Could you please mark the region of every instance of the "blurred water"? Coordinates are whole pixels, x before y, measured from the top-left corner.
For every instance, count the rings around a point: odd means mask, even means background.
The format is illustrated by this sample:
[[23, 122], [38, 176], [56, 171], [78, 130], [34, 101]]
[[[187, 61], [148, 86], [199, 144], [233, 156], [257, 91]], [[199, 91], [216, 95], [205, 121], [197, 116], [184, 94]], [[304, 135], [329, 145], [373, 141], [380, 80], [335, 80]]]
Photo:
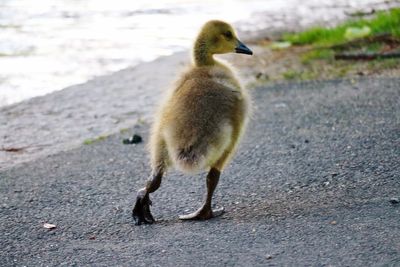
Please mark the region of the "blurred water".
[[[177, 0], [65, 0], [1, 0], [0, 5], [0, 106], [6, 105], [66, 87], [73, 84], [84, 82], [95, 76], [105, 74], [184, 49], [189, 48], [198, 28], [207, 20], [216, 18], [233, 22], [241, 20], [250, 22], [242, 27], [255, 28], [266, 27], [259, 21], [250, 17], [255, 12], [269, 11], [278, 13], [288, 8], [295, 9], [300, 8], [301, 0], [280, 1], [276, 0], [193, 0], [189, 1]], [[321, 1], [308, 1], [317, 4], [322, 2], [329, 3], [336, 1], [325, 0]], [[338, 2], [350, 2], [343, 0]]]

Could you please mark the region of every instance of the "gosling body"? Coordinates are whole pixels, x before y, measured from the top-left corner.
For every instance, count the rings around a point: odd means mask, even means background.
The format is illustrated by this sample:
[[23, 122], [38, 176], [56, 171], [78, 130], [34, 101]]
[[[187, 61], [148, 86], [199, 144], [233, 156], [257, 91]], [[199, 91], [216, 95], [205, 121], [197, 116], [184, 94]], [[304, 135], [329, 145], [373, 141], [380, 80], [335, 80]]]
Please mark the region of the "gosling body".
[[191, 173], [208, 170], [207, 181], [207, 193], [204, 203], [200, 209], [188, 215], [180, 216], [180, 219], [191, 219], [195, 220], [208, 219], [223, 213], [223, 209], [211, 210], [211, 200], [221, 172], [234, 153], [240, 138], [243, 133], [249, 113], [250, 101], [248, 95], [230, 68], [222, 63], [214, 59], [212, 55], [232, 52], [249, 54], [253, 54], [244, 44], [239, 41], [232, 27], [227, 23], [220, 21], [210, 21], [204, 25], [196, 40], [193, 51], [193, 66], [181, 76], [176, 85], [162, 106], [151, 130], [150, 146], [152, 173], [145, 187], [138, 191], [136, 202], [132, 212], [136, 224], [151, 223], [155, 221], [150, 211], [150, 194], [159, 188], [163, 174], [168, 168], [172, 166], [186, 173]]
[[[240, 136], [247, 117], [248, 103], [248, 97], [241, 88], [238, 82], [229, 70], [225, 66], [219, 65], [211, 67], [194, 67], [186, 73], [175, 90], [162, 109], [159, 116], [158, 121], [152, 131], [152, 140], [151, 145], [152, 153], [155, 157], [153, 161], [153, 169], [162, 164], [173, 165], [178, 169], [187, 173], [202, 171], [214, 165], [221, 171], [227, 161], [229, 154], [233, 152], [236, 141]], [[165, 142], [164, 155], [169, 155], [165, 162], [160, 162], [157, 156], [159, 148], [158, 144]], [[226, 157], [221, 157], [226, 153]]]

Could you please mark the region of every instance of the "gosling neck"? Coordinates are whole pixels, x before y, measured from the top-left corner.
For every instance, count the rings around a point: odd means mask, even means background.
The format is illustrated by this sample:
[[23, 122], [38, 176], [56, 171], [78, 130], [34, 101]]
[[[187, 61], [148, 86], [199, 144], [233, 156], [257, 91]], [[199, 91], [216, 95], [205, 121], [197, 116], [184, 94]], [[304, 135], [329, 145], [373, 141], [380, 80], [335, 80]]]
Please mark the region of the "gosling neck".
[[216, 64], [216, 62], [213, 57], [212, 53], [210, 53], [208, 44], [204, 39], [202, 36], [199, 36], [195, 43], [193, 51], [193, 57], [195, 66], [211, 66]]

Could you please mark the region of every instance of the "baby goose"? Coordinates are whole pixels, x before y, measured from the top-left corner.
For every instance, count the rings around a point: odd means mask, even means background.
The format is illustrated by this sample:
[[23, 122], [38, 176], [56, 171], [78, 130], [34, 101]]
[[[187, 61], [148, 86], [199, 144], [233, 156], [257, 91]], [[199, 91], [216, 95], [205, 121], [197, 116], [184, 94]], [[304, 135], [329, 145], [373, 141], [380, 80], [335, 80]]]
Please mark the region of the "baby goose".
[[152, 173], [144, 188], [139, 190], [132, 215], [137, 225], [144, 223], [151, 223], [155, 221], [150, 211], [151, 200], [148, 196], [160, 187], [162, 177], [167, 168], [172, 165], [182, 171], [189, 173], [209, 169], [206, 181], [207, 192], [204, 204], [196, 212], [178, 217], [183, 220], [205, 220], [223, 213], [223, 209], [211, 210], [211, 200], [222, 170], [234, 152], [245, 126], [249, 111], [249, 97], [229, 68], [214, 59], [212, 55], [233, 52], [252, 55], [252, 51], [239, 41], [233, 28], [223, 21], [214, 20], [206, 23], [201, 30], [194, 44], [193, 66], [181, 78], [163, 106], [160, 113], [151, 130], [150, 146]]

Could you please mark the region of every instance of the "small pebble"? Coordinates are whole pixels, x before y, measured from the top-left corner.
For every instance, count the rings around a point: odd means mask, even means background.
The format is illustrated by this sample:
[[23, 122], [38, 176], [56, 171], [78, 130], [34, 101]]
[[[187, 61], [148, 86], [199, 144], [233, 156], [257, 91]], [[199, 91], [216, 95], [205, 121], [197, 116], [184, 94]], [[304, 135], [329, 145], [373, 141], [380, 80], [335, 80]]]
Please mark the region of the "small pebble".
[[[356, 75], [363, 76], [366, 74], [364, 72], [360, 71], [356, 73], [358, 74]], [[356, 89], [358, 89], [357, 87]]]
[[394, 197], [389, 200], [391, 204], [396, 205], [394, 204], [399, 204], [400, 202], [399, 198], [395, 197]]
[[123, 139], [123, 144], [134, 144], [141, 143], [142, 141], [142, 137], [140, 135], [134, 134], [133, 136], [128, 139]]

